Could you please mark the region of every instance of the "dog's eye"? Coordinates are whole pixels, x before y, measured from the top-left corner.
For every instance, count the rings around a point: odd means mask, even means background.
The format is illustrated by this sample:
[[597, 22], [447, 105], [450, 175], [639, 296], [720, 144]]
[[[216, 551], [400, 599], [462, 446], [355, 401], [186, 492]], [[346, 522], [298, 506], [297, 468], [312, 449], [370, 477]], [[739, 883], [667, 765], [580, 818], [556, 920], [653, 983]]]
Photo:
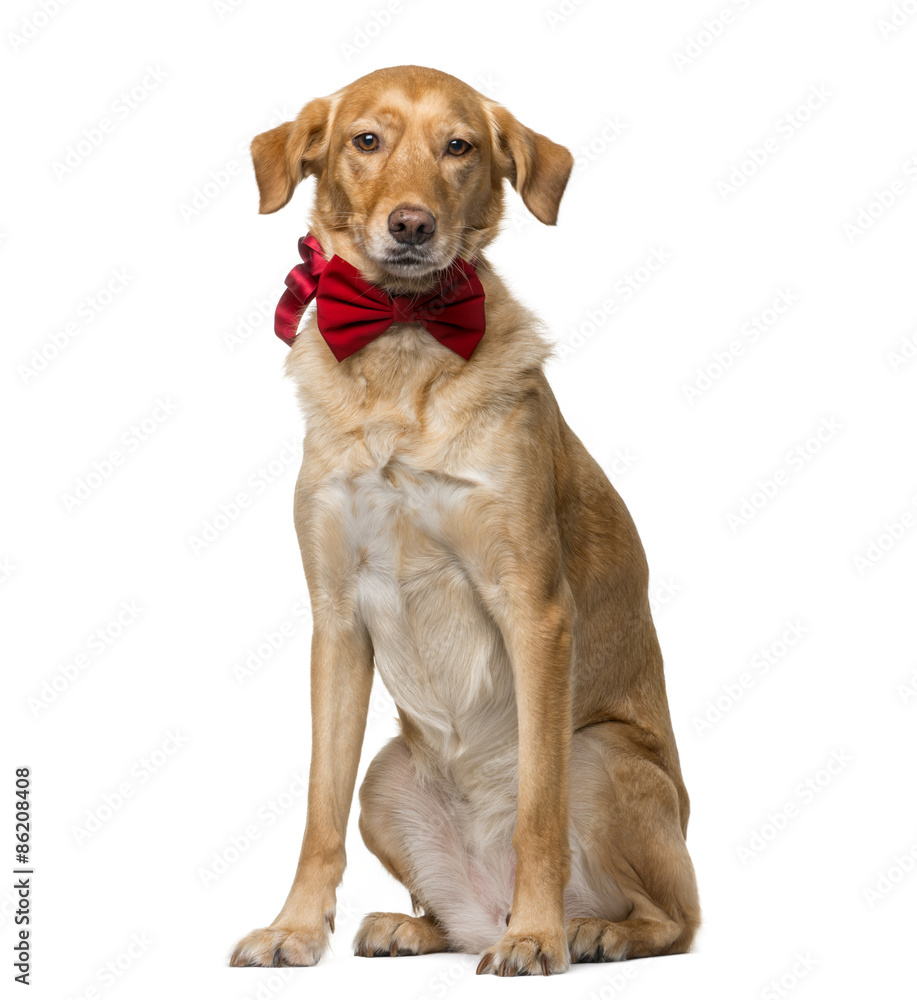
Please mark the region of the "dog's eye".
[[461, 156], [468, 152], [472, 147], [467, 141], [460, 139], [452, 139], [448, 145], [447, 149], [450, 154], [456, 156]]
[[379, 144], [378, 136], [371, 133], [364, 133], [354, 137], [353, 142], [355, 146], [362, 151], [373, 151], [377, 149]]

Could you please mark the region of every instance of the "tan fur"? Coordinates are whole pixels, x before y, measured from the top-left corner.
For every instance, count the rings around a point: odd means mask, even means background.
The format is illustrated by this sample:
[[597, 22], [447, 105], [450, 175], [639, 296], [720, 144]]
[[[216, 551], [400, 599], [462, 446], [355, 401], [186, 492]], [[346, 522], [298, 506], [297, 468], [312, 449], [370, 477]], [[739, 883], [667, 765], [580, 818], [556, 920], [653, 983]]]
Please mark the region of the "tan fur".
[[[376, 756], [361, 790], [361, 828], [366, 844], [407, 888], [423, 917], [371, 913], [357, 935], [356, 954], [403, 954], [455, 948], [485, 950], [479, 970], [513, 975], [564, 971], [570, 961], [607, 960], [687, 951], [700, 920], [694, 874], [685, 844], [688, 804], [669, 716], [661, 658], [648, 604], [646, 560], [633, 523], [616, 491], [564, 421], [541, 368], [549, 352], [535, 316], [515, 301], [482, 254], [497, 232], [507, 178], [539, 220], [553, 225], [572, 163], [569, 151], [519, 124], [506, 110], [448, 75], [414, 66], [377, 71], [305, 107], [297, 120], [256, 138], [252, 147], [263, 213], [282, 208], [303, 176], [318, 178], [311, 228], [329, 257], [337, 253], [390, 293], [425, 292], [456, 256], [475, 258], [486, 295], [487, 331], [468, 363], [414, 324], [399, 324], [339, 365], [309, 317], [287, 360], [308, 425], [294, 516], [314, 613], [311, 684], [313, 745], [306, 830], [293, 888], [276, 921], [239, 942], [231, 964], [314, 965], [326, 945], [345, 861], [344, 842], [375, 663], [398, 703], [403, 733]], [[421, 267], [389, 266], [387, 215], [402, 206], [421, 206], [437, 219]], [[381, 137], [377, 151], [361, 152], [350, 140], [363, 132]], [[462, 157], [445, 152], [454, 137], [472, 144]]]

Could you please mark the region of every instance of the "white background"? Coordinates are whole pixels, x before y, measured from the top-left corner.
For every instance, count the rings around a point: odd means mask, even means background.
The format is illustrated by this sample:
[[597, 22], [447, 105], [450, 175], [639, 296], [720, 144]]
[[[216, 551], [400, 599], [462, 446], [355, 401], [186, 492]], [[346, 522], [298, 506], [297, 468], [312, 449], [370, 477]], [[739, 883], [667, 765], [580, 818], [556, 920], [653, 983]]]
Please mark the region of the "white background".
[[[917, 306], [915, 302], [917, 3], [906, 0], [892, 25], [892, 0], [518, 4], [408, 0], [344, 3], [71, 0], [17, 1], [4, 7], [2, 88], [3, 466], [0, 611], [4, 628], [2, 869], [13, 870], [13, 768], [32, 767], [34, 809], [33, 992], [39, 998], [378, 996], [556, 995], [603, 998], [911, 995], [917, 841], [913, 767], [917, 666], [913, 637], [917, 472], [914, 466]], [[570, 349], [548, 371], [566, 419], [608, 471], [633, 513], [648, 553], [674, 722], [693, 808], [689, 834], [706, 919], [692, 955], [582, 968], [547, 982], [474, 979], [475, 956], [355, 960], [349, 944], [363, 912], [407, 907], [407, 895], [366, 851], [352, 822], [333, 949], [313, 970], [233, 970], [225, 963], [234, 941], [278, 912], [292, 877], [306, 811], [298, 776], [308, 768], [308, 617], [290, 507], [302, 429], [270, 319], [310, 207], [311, 181], [280, 214], [260, 218], [247, 146], [252, 136], [371, 69], [411, 61], [460, 76], [578, 155], [557, 228], [541, 227], [510, 193], [509, 225], [490, 256], [508, 283]], [[2, 975], [14, 988], [11, 876], [0, 887]], [[377, 689], [362, 764], [394, 730], [392, 704]], [[259, 644], [271, 652], [247, 678], [237, 674]], [[794, 302], [779, 318], [765, 310], [780, 293]], [[638, 269], [652, 252], [667, 259], [652, 275]]]

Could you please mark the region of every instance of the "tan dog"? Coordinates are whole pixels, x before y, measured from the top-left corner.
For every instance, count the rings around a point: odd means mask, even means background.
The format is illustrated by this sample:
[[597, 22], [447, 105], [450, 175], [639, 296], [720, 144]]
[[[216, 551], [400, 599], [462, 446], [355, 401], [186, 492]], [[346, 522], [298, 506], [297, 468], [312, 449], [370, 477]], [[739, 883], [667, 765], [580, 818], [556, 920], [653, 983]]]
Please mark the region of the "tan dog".
[[643, 549], [624, 503], [563, 419], [541, 368], [550, 351], [534, 315], [515, 301], [481, 253], [497, 233], [507, 178], [539, 221], [553, 225], [573, 161], [569, 151], [518, 123], [506, 110], [449, 75], [415, 66], [376, 71], [331, 96], [309, 102], [295, 120], [256, 137], [251, 146], [264, 214], [282, 208], [303, 176], [318, 178], [311, 230], [328, 256], [339, 255], [389, 294], [424, 293], [456, 257], [475, 261], [486, 296], [486, 332], [468, 362], [437, 341], [419, 323], [400, 323], [339, 364], [310, 316], [287, 359], [308, 425], [295, 499], [295, 519], [314, 615], [311, 670], [312, 752], [306, 830], [293, 886], [278, 918], [236, 945], [232, 965], [311, 965], [319, 961], [334, 927], [335, 893], [345, 867], [344, 844], [375, 664], [397, 705], [402, 731], [373, 760], [360, 791], [360, 828], [367, 846], [410, 892], [416, 915], [372, 913], [363, 920], [354, 945], [358, 956], [413, 954], [451, 950], [485, 952], [478, 970], [507, 975], [562, 972], [571, 961], [603, 961], [687, 951], [700, 921], [695, 879], [685, 840], [689, 806], [667, 707], [662, 661], [648, 603], [648, 572]]

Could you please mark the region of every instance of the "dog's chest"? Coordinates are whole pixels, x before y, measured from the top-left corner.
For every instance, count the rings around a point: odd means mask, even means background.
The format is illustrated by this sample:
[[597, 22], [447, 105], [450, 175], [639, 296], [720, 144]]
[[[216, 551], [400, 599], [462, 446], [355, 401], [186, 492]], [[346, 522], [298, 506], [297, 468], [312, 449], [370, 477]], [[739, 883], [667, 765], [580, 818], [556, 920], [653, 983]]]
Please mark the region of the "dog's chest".
[[383, 465], [350, 474], [340, 473], [326, 488], [334, 491], [346, 553], [348, 597], [371, 635], [377, 669], [397, 704], [424, 733], [427, 740], [446, 760], [467, 754], [469, 765], [477, 750], [494, 752], [494, 733], [511, 742], [515, 732], [515, 708], [512, 679], [502, 637], [474, 588], [475, 569], [455, 534], [466, 534], [470, 499], [480, 486], [469, 480], [421, 468], [394, 457]]

